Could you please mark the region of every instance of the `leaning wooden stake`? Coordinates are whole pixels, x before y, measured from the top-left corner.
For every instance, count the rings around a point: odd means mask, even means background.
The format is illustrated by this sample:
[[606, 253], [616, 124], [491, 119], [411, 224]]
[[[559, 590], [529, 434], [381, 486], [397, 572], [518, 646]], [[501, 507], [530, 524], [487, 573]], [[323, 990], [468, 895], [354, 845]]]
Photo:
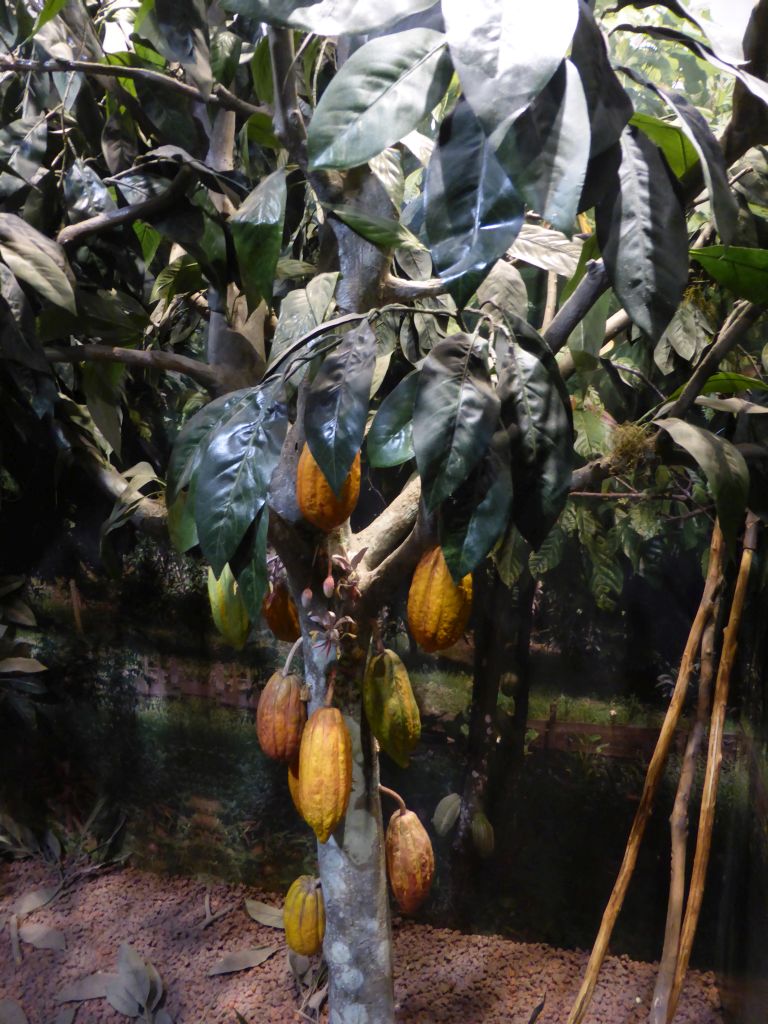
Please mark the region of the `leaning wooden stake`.
[[705, 628], [702, 638], [696, 717], [688, 737], [670, 822], [671, 845], [670, 886], [663, 949], [649, 1015], [649, 1024], [666, 1024], [668, 1006], [676, 968], [685, 899], [686, 865], [689, 818], [688, 809], [693, 786], [698, 755], [706, 733], [716, 666], [715, 647], [717, 621], [722, 594], [718, 594], [712, 618]]
[[716, 682], [710, 729], [708, 752], [701, 803], [697, 840], [688, 899], [682, 929], [675, 973], [667, 1011], [667, 1024], [673, 1020], [689, 961], [702, 903], [711, 845], [722, 756], [722, 743], [730, 679], [738, 647], [738, 636], [757, 536], [758, 519], [750, 512], [747, 518], [741, 561], [728, 621], [723, 637], [723, 648]]
[[648, 769], [640, 802], [633, 821], [621, 866], [598, 931], [581, 987], [568, 1018], [568, 1024], [581, 1024], [592, 997], [602, 963], [605, 957], [612, 932], [621, 909], [636, 863], [640, 845], [679, 720], [704, 629], [711, 618], [716, 594], [722, 575], [724, 543], [720, 525], [716, 523], [712, 536], [708, 570], [701, 600], [685, 647], [672, 697]]

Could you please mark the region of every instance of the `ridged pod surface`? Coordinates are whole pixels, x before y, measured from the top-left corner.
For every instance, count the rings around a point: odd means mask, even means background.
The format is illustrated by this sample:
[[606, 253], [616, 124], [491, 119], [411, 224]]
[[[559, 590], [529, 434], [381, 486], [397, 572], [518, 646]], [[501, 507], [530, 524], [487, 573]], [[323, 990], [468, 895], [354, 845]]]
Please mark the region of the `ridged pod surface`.
[[317, 709], [310, 717], [302, 735], [299, 759], [299, 807], [305, 820], [313, 830], [321, 843], [325, 843], [344, 817], [349, 799], [352, 779], [352, 760], [351, 739], [341, 713], [337, 708], [325, 707]]
[[301, 875], [293, 882], [287, 893], [284, 908], [285, 939], [292, 951], [309, 957], [321, 951], [325, 928], [325, 917], [324, 902], [319, 879], [308, 875]]
[[429, 894], [434, 874], [434, 854], [429, 837], [415, 812], [398, 810], [392, 815], [387, 829], [385, 842], [387, 869], [390, 885], [397, 904], [404, 913], [413, 913]]
[[249, 616], [241, 592], [228, 564], [226, 564], [218, 580], [212, 568], [208, 568], [208, 594], [212, 615], [216, 628], [229, 645], [240, 650], [244, 645], [250, 629]]
[[262, 604], [262, 612], [269, 628], [278, 641], [295, 642], [301, 634], [298, 610], [285, 581], [280, 580], [272, 585]]
[[408, 765], [410, 754], [418, 742], [421, 732], [420, 714], [413, 693], [406, 667], [394, 651], [387, 649], [370, 657], [363, 681], [363, 698], [366, 717], [373, 733], [383, 750], [402, 768]]
[[298, 755], [292, 760], [288, 766], [288, 786], [291, 797], [295, 807], [299, 814], [303, 816], [299, 800], [299, 759]]
[[495, 836], [493, 826], [487, 817], [482, 811], [478, 811], [473, 816], [471, 823], [471, 833], [474, 847], [479, 856], [483, 858], [488, 858], [493, 854], [495, 845]]
[[303, 518], [327, 534], [347, 520], [357, 504], [360, 486], [360, 452], [356, 454], [349, 473], [338, 496], [334, 493], [322, 471], [311, 453], [307, 444], [305, 443], [298, 464], [296, 490], [298, 504]]
[[424, 553], [416, 567], [409, 590], [407, 606], [408, 625], [414, 638], [423, 650], [430, 653], [450, 647], [460, 639], [466, 627], [471, 610], [472, 594], [472, 577], [469, 573], [457, 585], [453, 580], [440, 547], [436, 546]]
[[281, 669], [270, 677], [261, 695], [257, 709], [256, 722], [257, 735], [262, 749], [267, 756], [280, 761], [289, 762], [293, 761], [299, 752], [302, 735], [306, 720], [306, 705], [301, 699], [302, 679], [294, 674], [284, 675]]

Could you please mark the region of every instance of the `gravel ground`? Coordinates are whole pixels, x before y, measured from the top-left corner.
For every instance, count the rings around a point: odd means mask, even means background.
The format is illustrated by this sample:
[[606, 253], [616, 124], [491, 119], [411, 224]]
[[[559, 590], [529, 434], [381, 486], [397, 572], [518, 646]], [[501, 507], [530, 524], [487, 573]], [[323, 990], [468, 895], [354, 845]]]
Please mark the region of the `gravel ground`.
[[[54, 998], [64, 986], [96, 971], [113, 971], [119, 946], [127, 940], [162, 975], [167, 993], [165, 1005], [175, 1024], [235, 1024], [235, 1009], [251, 1024], [290, 1024], [298, 1019], [295, 989], [283, 949], [258, 968], [209, 978], [208, 971], [228, 952], [279, 942], [281, 933], [252, 921], [243, 910], [243, 897], [275, 899], [240, 887], [146, 874], [126, 868], [82, 879], [47, 906], [27, 916], [23, 922], [60, 929], [66, 936], [65, 950], [38, 949], [22, 941], [22, 964], [15, 966], [8, 927], [0, 935], [0, 998], [19, 1001], [31, 1024], [54, 1024], [59, 1009]], [[491, 936], [471, 935], [396, 920], [395, 927], [396, 992], [399, 1024], [527, 1024], [534, 1008], [546, 993], [546, 1006], [538, 1024], [564, 1024], [588, 955], [537, 944], [523, 944]], [[619, 957], [607, 958], [586, 1024], [639, 1024], [646, 1021], [656, 966]], [[690, 972], [675, 1024], [723, 1024], [713, 974]], [[11, 907], [21, 895], [56, 880], [50, 868], [36, 861], [0, 865], [0, 923], [6, 925]], [[101, 998], [80, 1002], [75, 1024], [116, 1024], [127, 1021]], [[207, 892], [214, 912], [234, 908], [202, 930]]]

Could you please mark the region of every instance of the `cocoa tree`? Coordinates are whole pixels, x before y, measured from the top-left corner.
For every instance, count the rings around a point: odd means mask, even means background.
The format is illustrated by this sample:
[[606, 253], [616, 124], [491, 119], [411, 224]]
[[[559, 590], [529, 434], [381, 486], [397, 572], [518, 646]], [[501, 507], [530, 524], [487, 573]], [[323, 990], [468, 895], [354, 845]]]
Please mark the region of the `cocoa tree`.
[[[57, 450], [118, 504], [102, 530], [105, 553], [111, 533], [126, 521], [167, 530], [180, 550], [199, 550], [218, 581], [228, 571], [251, 621], [259, 617], [273, 555], [279, 556], [299, 616], [309, 714], [333, 702], [351, 739], [351, 790], [342, 821], [318, 847], [332, 1022], [393, 1021], [393, 972], [377, 748], [360, 701], [369, 650], [378, 651], [382, 615], [424, 555], [439, 547], [445, 570], [432, 590], [438, 606], [490, 558], [504, 584], [553, 571], [568, 543], [579, 544], [594, 597], [606, 607], [618, 597], [627, 571], [641, 572], [666, 521], [674, 546], [700, 546], [714, 511], [732, 545], [748, 501], [759, 508], [765, 433], [761, 316], [768, 270], [764, 246], [767, 172], [758, 145], [766, 142], [766, 3], [759, 3], [728, 32], [675, 1], [651, 21], [640, 2], [602, 13], [581, 0], [545, 0], [535, 5], [397, 0], [393, 3], [232, 0], [85, 6], [80, 0], [0, 3], [2, 117], [0, 245], [4, 477], [20, 491], [37, 486], [29, 451], [44, 452], [46, 480]], [[496, 695], [476, 687], [473, 757], [483, 764], [492, 735], [482, 726]], [[736, 78], [732, 103], [721, 101], [723, 76]], [[168, 418], [185, 421], [169, 452]], [[469, 787], [465, 804], [482, 806], [483, 793]]]

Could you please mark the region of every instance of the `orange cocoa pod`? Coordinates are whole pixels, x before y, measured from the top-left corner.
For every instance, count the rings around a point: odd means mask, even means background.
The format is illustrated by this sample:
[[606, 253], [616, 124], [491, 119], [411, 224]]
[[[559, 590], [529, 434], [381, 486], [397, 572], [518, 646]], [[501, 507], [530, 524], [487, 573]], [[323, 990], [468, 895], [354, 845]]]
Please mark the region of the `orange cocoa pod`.
[[413, 913], [429, 894], [434, 874], [434, 854], [429, 837], [415, 812], [398, 810], [392, 815], [387, 829], [385, 843], [387, 870], [391, 888], [397, 904], [404, 913]]
[[302, 735], [299, 757], [299, 808], [305, 820], [313, 830], [321, 843], [325, 843], [345, 815], [351, 790], [352, 774], [352, 761], [351, 738], [341, 713], [337, 708], [323, 707], [316, 710], [310, 717]]
[[298, 464], [296, 490], [298, 504], [303, 518], [325, 533], [329, 533], [347, 520], [357, 504], [360, 486], [360, 451], [356, 454], [348, 475], [337, 497], [305, 442]]
[[325, 928], [325, 916], [323, 896], [319, 879], [308, 875], [301, 875], [290, 886], [286, 897], [283, 914], [286, 942], [293, 951], [304, 956], [311, 956], [321, 951]]
[[295, 642], [301, 634], [298, 611], [286, 582], [281, 579], [274, 583], [265, 597], [262, 606], [262, 613], [270, 630], [277, 640], [287, 642]]
[[262, 749], [267, 756], [280, 761], [291, 762], [297, 756], [306, 720], [306, 705], [301, 699], [302, 679], [294, 674], [285, 675], [282, 670], [278, 670], [270, 678], [261, 694], [257, 709], [256, 722], [257, 735]]
[[298, 754], [290, 763], [288, 767], [288, 786], [291, 797], [295, 807], [299, 814], [303, 816], [299, 800], [299, 759]]
[[472, 577], [469, 573], [457, 585], [453, 580], [440, 547], [435, 546], [424, 553], [416, 567], [409, 590], [407, 605], [408, 624], [414, 638], [421, 648], [429, 653], [450, 647], [460, 639], [466, 627], [471, 610], [472, 592]]

